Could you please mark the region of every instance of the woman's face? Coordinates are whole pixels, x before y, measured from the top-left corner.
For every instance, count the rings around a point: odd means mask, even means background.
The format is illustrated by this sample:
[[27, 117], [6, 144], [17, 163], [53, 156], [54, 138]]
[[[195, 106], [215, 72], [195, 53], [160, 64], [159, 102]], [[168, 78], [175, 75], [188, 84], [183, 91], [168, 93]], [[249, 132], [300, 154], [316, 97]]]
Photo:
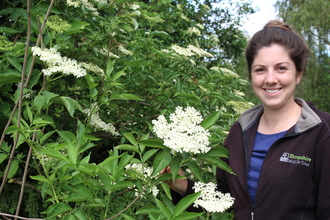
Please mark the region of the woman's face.
[[268, 47], [264, 47], [259, 50], [252, 64], [251, 72], [252, 86], [255, 93], [258, 98], [262, 101], [264, 108], [275, 109], [281, 108], [285, 106], [290, 105], [294, 102], [294, 92], [297, 84], [299, 84], [301, 77], [301, 73], [297, 73], [294, 63], [289, 56], [287, 52], [284, 47], [276, 44], [274, 44]]

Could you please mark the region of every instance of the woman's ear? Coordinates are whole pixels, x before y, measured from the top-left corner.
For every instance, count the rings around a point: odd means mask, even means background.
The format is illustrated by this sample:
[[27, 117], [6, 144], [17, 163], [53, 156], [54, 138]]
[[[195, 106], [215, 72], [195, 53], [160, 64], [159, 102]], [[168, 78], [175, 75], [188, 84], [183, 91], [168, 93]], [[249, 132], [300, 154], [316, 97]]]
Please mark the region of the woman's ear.
[[302, 76], [302, 72], [297, 72], [296, 77], [296, 84], [297, 86], [300, 82]]

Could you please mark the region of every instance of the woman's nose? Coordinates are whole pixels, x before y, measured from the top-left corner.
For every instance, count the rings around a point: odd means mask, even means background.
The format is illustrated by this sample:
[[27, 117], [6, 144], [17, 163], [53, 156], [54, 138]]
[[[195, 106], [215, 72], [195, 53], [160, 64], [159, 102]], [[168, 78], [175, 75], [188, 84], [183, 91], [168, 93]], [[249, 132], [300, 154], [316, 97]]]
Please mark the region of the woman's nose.
[[278, 83], [277, 82], [277, 76], [275, 72], [276, 71], [268, 70], [266, 74], [265, 81], [265, 83], [270, 84]]

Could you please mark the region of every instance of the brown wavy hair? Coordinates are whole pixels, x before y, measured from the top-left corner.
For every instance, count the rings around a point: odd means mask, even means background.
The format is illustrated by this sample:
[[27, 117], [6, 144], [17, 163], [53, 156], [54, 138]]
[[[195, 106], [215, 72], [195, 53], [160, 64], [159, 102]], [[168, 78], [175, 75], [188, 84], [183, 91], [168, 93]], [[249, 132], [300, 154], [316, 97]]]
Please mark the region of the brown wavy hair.
[[309, 51], [308, 47], [303, 39], [299, 34], [292, 30], [290, 26], [280, 21], [276, 20], [271, 20], [265, 25], [263, 29], [254, 34], [247, 46], [245, 52], [245, 56], [247, 63], [249, 73], [249, 77], [251, 81], [251, 72], [252, 64], [259, 50], [264, 47], [268, 47], [274, 44], [276, 44], [284, 47], [288, 53], [289, 57], [291, 58], [295, 65], [297, 73], [301, 73], [305, 70], [306, 66], [307, 58]]

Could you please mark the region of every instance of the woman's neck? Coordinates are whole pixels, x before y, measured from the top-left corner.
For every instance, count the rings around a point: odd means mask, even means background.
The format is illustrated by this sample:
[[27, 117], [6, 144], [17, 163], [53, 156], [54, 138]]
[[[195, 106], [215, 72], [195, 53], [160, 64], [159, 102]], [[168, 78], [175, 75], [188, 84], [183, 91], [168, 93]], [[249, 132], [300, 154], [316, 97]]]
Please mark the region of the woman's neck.
[[284, 108], [276, 109], [264, 109], [264, 112], [260, 119], [258, 130], [260, 133], [267, 134], [272, 134], [277, 133], [288, 130], [290, 128], [297, 123], [298, 120], [301, 114], [301, 106], [294, 102], [290, 105], [288, 105]]

